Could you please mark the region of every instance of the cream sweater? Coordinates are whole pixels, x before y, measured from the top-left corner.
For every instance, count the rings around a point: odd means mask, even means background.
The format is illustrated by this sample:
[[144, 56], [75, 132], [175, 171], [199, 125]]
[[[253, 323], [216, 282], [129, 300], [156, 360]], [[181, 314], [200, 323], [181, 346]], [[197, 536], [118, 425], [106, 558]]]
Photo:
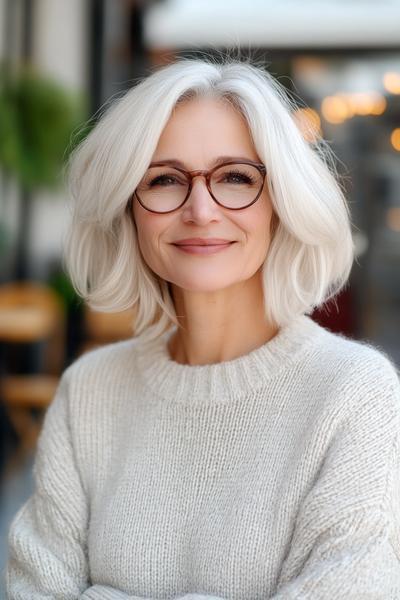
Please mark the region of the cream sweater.
[[381, 349], [328, 331], [306, 316], [296, 318], [265, 345], [235, 360], [200, 366], [182, 365], [170, 359], [166, 345], [169, 333], [150, 343], [133, 338], [85, 353], [64, 371], [57, 393], [46, 414], [35, 460], [35, 492], [15, 516], [9, 532], [9, 559], [5, 573], [9, 599], [139, 599], [308, 600], [400, 600], [400, 384], [395, 365]]

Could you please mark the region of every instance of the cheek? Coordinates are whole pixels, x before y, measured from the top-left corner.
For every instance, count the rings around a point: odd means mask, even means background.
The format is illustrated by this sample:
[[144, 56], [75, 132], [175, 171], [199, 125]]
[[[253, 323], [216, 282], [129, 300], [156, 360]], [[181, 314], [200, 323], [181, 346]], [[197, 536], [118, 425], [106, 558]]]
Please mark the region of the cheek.
[[148, 231], [140, 229], [138, 233], [139, 248], [146, 263], [152, 268], [154, 268], [154, 262], [157, 262], [157, 237], [154, 231]]
[[158, 222], [157, 216], [151, 215], [144, 215], [136, 213], [135, 216], [135, 222], [139, 247], [144, 260], [149, 267], [158, 274], [160, 266], [161, 260], [159, 248], [160, 248], [160, 239], [165, 229], [165, 216], [162, 223]]
[[242, 223], [242, 227], [246, 232], [247, 236], [247, 240], [250, 244], [252, 252], [257, 251], [257, 255], [265, 256], [265, 254], [269, 246], [270, 240], [270, 234], [272, 214], [272, 205], [268, 203], [264, 203], [259, 205], [254, 205], [254, 209], [246, 215]]

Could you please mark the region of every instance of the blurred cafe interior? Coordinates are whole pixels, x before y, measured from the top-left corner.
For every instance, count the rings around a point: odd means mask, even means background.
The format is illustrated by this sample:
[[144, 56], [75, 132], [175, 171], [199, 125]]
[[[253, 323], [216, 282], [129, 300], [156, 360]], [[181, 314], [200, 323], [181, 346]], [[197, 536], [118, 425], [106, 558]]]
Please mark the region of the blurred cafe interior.
[[68, 215], [68, 201], [60, 173], [69, 148], [86, 134], [84, 124], [95, 119], [102, 106], [125, 91], [150, 70], [180, 56], [231, 55], [253, 59], [278, 78], [297, 102], [296, 117], [305, 135], [325, 138], [337, 156], [337, 169], [351, 209], [357, 255], [347, 287], [339, 296], [311, 316], [335, 332], [374, 343], [400, 364], [400, 2], [389, 0], [332, 0], [318, 1], [266, 0], [118, 0], [1, 0], [0, 7], [0, 463], [1, 474], [0, 515], [1, 534], [0, 568], [5, 560], [5, 534], [9, 521], [30, 492], [32, 484], [32, 461], [42, 421], [63, 370], [78, 356], [89, 349], [134, 335], [134, 310], [110, 314], [93, 312], [79, 299], [61, 265], [61, 242]]

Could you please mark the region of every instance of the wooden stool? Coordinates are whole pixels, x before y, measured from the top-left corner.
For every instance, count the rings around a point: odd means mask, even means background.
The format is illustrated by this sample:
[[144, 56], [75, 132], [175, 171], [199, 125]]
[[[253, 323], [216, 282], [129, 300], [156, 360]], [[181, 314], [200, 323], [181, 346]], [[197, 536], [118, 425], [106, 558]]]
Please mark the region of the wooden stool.
[[65, 351], [65, 309], [61, 298], [52, 288], [37, 282], [11, 282], [0, 286], [0, 343], [6, 348], [8, 344], [21, 344], [43, 342], [45, 351], [42, 372], [31, 374], [2, 373], [0, 382], [0, 397], [5, 406], [11, 422], [20, 440], [18, 452], [20, 459], [34, 450], [41, 427], [43, 417], [54, 396], [64, 365]]
[[81, 354], [95, 348], [106, 344], [133, 337], [134, 333], [134, 321], [136, 312], [135, 309], [128, 309], [124, 311], [109, 313], [91, 310], [86, 304], [84, 310], [84, 334], [85, 338], [80, 348]]

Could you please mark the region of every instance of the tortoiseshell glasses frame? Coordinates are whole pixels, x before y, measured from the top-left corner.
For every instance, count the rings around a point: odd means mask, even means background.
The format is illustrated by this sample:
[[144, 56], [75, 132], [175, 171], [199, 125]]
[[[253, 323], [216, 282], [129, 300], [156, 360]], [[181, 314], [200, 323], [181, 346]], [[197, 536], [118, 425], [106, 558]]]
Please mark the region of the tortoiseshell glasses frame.
[[[136, 189], [129, 199], [128, 203], [130, 207], [134, 196], [135, 196], [142, 207], [150, 212], [158, 214], [165, 214], [173, 212], [180, 209], [188, 199], [192, 190], [194, 178], [200, 176], [205, 178], [207, 188], [209, 193], [215, 202], [222, 207], [231, 210], [242, 210], [249, 207], [257, 201], [261, 194], [264, 186], [266, 172], [266, 168], [264, 164], [255, 161], [247, 160], [242, 160], [238, 161], [230, 161], [217, 165], [211, 169], [207, 170], [196, 170], [188, 171], [180, 167], [171, 165], [170, 163], [158, 162], [151, 163], [150, 167], [156, 167], [163, 166], [171, 168], [178, 171], [184, 175], [188, 181], [188, 191], [183, 201], [176, 207], [167, 211], [156, 211], [145, 206]], [[250, 202], [243, 206], [237, 207], [227, 207], [218, 200], [213, 193], [210, 182], [211, 177], [214, 172], [222, 168], [233, 164], [238, 165], [250, 165], [256, 168], [260, 173], [262, 178], [259, 189], [254, 199]]]

